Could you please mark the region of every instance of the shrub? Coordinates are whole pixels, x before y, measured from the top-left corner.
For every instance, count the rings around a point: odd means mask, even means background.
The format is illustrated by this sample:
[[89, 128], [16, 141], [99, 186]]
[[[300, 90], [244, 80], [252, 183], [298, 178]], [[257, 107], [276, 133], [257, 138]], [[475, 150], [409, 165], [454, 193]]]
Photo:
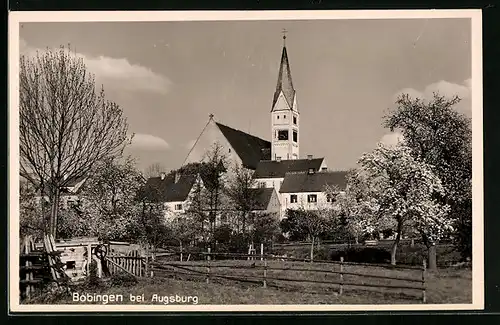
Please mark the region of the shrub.
[[350, 247], [343, 250], [335, 251], [331, 252], [330, 259], [336, 261], [340, 260], [340, 257], [344, 257], [344, 261], [362, 263], [385, 263], [390, 262], [390, 252], [382, 248], [374, 247]]

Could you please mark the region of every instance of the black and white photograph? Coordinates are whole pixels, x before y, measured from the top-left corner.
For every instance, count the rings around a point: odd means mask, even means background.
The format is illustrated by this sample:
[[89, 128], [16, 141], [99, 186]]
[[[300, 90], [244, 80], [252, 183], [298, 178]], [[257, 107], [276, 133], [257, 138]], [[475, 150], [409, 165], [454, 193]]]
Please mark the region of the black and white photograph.
[[177, 311], [358, 311], [381, 310], [471, 310], [484, 308], [483, 235], [481, 10], [386, 11], [158, 12], [17, 12], [9, 14], [9, 197], [9, 298], [11, 312]]

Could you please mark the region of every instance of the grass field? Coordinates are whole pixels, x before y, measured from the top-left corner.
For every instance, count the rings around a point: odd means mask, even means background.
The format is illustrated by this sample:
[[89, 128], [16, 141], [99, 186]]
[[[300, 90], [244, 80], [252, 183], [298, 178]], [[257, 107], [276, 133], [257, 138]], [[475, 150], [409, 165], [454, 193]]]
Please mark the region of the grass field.
[[[262, 269], [258, 268], [260, 261], [256, 261], [256, 269], [245, 268], [250, 261], [216, 261], [211, 263], [211, 274], [221, 274], [247, 278], [256, 282], [249, 283], [223, 279], [211, 278], [210, 283], [206, 283], [204, 275], [199, 276], [176, 274], [167, 271], [178, 268], [166, 267], [167, 272], [156, 271], [154, 278], [143, 278], [130, 286], [114, 286], [108, 283], [90, 292], [102, 294], [144, 295], [146, 304], [151, 304], [151, 295], [156, 294], [161, 296], [172, 295], [198, 296], [198, 304], [421, 304], [421, 290], [371, 288], [344, 286], [343, 295], [338, 295], [339, 285], [333, 285], [299, 282], [268, 281], [268, 288], [262, 288]], [[472, 303], [472, 282], [470, 269], [446, 268], [432, 273], [427, 271], [426, 288], [427, 303], [436, 304], [459, 303]], [[268, 277], [282, 277], [299, 279], [336, 281], [340, 275], [306, 271], [290, 271], [294, 268], [336, 269], [339, 265], [313, 263], [273, 261], [269, 263]], [[395, 270], [375, 267], [355, 266], [344, 266], [344, 272], [417, 278], [421, 277], [421, 270]], [[388, 284], [394, 285], [402, 282], [397, 280], [375, 279], [368, 279], [345, 275], [345, 282]], [[74, 303], [68, 295], [49, 302], [55, 304], [69, 304]], [[193, 262], [190, 268], [205, 271], [205, 266], [199, 263]], [[242, 267], [238, 269], [218, 266], [231, 264]], [[90, 290], [75, 288], [79, 293], [86, 293]], [[274, 268], [288, 268], [288, 270], [270, 270]], [[123, 303], [129, 302], [127, 297]]]

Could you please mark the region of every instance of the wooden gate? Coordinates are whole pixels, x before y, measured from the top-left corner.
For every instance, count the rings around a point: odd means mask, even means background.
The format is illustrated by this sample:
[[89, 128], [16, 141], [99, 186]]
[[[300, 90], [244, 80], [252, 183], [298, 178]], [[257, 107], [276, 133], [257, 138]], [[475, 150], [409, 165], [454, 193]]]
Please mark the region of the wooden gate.
[[114, 274], [123, 271], [131, 275], [141, 277], [146, 275], [146, 262], [145, 257], [143, 257], [139, 250], [133, 250], [124, 255], [109, 255], [105, 257], [105, 258], [108, 263], [108, 268], [111, 274]]

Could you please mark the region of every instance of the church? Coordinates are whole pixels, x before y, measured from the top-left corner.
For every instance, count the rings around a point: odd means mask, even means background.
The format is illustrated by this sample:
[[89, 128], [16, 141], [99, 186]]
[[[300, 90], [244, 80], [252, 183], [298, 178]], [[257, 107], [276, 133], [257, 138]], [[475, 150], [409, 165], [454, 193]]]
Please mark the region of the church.
[[[297, 92], [293, 85], [291, 69], [286, 46], [286, 36], [283, 36], [283, 44], [276, 88], [274, 92], [270, 114], [270, 141], [258, 137], [236, 129], [221, 123], [211, 114], [207, 123], [188, 154], [183, 164], [193, 163], [203, 161], [212, 144], [217, 143], [230, 162], [240, 165], [254, 172], [255, 188], [265, 188], [267, 193], [272, 194], [263, 196], [264, 200], [274, 200], [278, 202], [260, 202], [260, 206], [280, 206], [276, 210], [280, 218], [284, 218], [286, 210], [302, 207], [306, 209], [316, 209], [320, 206], [331, 202], [324, 192], [324, 187], [328, 185], [343, 189], [346, 185], [346, 171], [330, 171], [324, 157], [300, 156], [300, 129], [301, 115], [297, 103]], [[170, 188], [171, 198], [165, 196], [164, 200], [168, 206], [174, 207], [179, 212], [184, 211], [185, 205], [194, 182], [192, 177], [173, 178], [161, 187]], [[182, 188], [183, 195], [174, 194], [176, 187]], [[188, 179], [191, 185], [179, 184], [183, 179]], [[148, 183], [158, 182], [158, 178], [148, 180]]]

